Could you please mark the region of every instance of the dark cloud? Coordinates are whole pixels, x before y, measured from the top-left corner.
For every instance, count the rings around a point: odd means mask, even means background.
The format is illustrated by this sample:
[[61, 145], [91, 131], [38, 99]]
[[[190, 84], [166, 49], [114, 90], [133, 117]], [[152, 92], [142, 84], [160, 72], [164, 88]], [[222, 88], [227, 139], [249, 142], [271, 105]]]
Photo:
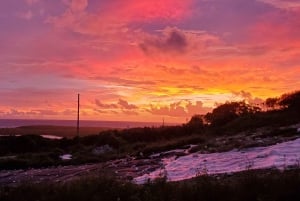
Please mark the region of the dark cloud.
[[116, 114], [116, 112], [115, 111], [107, 110], [95, 109], [93, 110], [97, 113], [104, 114], [112, 113]]
[[115, 105], [115, 103], [107, 104], [101, 102], [101, 101], [97, 99], [96, 98], [95, 103], [99, 108], [104, 109], [120, 109], [129, 110], [138, 109], [138, 107], [137, 106], [133, 104], [129, 104], [126, 100], [120, 99], [118, 101]]
[[163, 31], [163, 36], [153, 36], [146, 38], [141, 44], [140, 42], [140, 47], [143, 51], [144, 53], [148, 54], [152, 54], [153, 52], [157, 52], [157, 51], [165, 53], [169, 52], [178, 53], [184, 53], [188, 45], [188, 41], [184, 33], [178, 29], [176, 28], [172, 28]]
[[114, 109], [118, 108], [118, 105], [116, 104], [105, 104], [100, 101], [101, 100], [96, 99], [95, 102], [98, 107], [106, 109]]
[[120, 99], [119, 99], [118, 103], [121, 107], [123, 109], [132, 110], [133, 109], [137, 109], [138, 107], [137, 106], [133, 104], [129, 104], [127, 101]]

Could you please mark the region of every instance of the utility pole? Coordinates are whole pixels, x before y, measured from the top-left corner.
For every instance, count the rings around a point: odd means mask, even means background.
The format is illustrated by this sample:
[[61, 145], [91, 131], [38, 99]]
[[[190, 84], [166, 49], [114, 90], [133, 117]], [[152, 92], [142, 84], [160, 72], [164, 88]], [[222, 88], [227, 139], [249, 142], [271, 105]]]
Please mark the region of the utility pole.
[[77, 115], [77, 137], [79, 137], [79, 117], [80, 103], [80, 94], [78, 94], [78, 102]]

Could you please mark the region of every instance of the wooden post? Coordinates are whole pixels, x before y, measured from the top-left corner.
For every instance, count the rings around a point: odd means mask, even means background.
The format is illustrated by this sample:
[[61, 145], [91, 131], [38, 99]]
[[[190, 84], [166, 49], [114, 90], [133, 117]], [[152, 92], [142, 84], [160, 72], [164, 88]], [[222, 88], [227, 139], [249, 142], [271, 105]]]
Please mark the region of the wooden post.
[[77, 115], [77, 137], [79, 137], [79, 117], [80, 103], [80, 94], [78, 94], [78, 102]]

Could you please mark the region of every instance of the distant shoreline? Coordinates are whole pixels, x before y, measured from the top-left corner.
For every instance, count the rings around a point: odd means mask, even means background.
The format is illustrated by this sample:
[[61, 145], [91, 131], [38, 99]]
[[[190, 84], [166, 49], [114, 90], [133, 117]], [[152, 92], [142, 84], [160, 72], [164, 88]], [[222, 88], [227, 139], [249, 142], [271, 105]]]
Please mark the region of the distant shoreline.
[[[76, 120], [50, 120], [30, 119], [0, 119], [0, 128], [15, 128], [25, 126], [65, 126], [76, 127]], [[80, 122], [80, 126], [83, 127], [95, 127], [116, 128], [124, 128], [143, 127], [157, 127], [162, 126], [162, 122], [144, 122], [122, 121], [106, 121], [86, 120], [81, 120]], [[179, 125], [179, 123], [166, 123], [163, 125]]]

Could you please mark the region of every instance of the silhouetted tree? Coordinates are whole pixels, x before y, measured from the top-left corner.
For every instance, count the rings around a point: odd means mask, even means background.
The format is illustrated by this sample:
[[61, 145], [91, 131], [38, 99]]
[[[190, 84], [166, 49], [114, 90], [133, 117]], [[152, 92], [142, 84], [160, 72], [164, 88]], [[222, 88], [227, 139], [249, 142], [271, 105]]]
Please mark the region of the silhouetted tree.
[[193, 115], [189, 122], [186, 124], [188, 128], [192, 129], [193, 131], [200, 130], [204, 128], [204, 124], [203, 117], [204, 119], [203, 115]]
[[211, 113], [207, 113], [205, 116], [206, 121], [210, 123], [210, 124], [214, 126], [218, 126], [223, 125], [243, 115], [253, 114], [258, 112], [262, 110], [258, 107], [249, 105], [242, 101], [240, 102], [225, 102], [227, 103], [221, 105], [214, 109]]
[[279, 100], [278, 98], [267, 98], [265, 102], [265, 104], [267, 107], [268, 108], [274, 110], [274, 109], [279, 107], [279, 102], [278, 104]]
[[300, 91], [295, 91], [297, 92], [286, 94], [284, 94], [280, 97], [279, 104], [281, 106], [285, 109], [292, 110], [300, 111]]

